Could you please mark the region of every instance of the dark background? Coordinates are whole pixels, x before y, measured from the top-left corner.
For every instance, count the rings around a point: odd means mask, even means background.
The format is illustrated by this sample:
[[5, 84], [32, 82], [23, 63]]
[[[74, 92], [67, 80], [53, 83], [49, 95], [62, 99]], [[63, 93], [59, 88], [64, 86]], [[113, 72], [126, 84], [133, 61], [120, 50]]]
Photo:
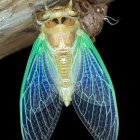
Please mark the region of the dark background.
[[[130, 51], [130, 47], [127, 43], [131, 38], [128, 31], [127, 19], [125, 15], [127, 15], [127, 8], [121, 0], [117, 0], [109, 6], [108, 15], [112, 17], [120, 20], [119, 24], [112, 26], [107, 23], [104, 24], [104, 28], [100, 34], [96, 39], [96, 43], [95, 44], [109, 72], [115, 87], [119, 114], [120, 124], [120, 128], [118, 140], [136, 140], [130, 137], [131, 133], [131, 119], [129, 111], [130, 109], [130, 96], [129, 92], [130, 82], [129, 64], [127, 62], [131, 60]], [[21, 135], [20, 129], [19, 110], [19, 105], [20, 89], [23, 76], [26, 65], [31, 49], [31, 47], [23, 50], [17, 53], [11, 55], [0, 61], [0, 115], [2, 118], [0, 119], [1, 137], [5, 140], [22, 140]], [[59, 121], [54, 133], [53, 132], [52, 140], [59, 140], [59, 139], [63, 140], [70, 139], [75, 140], [79, 139], [86, 140], [93, 140], [89, 133], [79, 119], [74, 110], [71, 105], [71, 107], [67, 108], [64, 107]]]

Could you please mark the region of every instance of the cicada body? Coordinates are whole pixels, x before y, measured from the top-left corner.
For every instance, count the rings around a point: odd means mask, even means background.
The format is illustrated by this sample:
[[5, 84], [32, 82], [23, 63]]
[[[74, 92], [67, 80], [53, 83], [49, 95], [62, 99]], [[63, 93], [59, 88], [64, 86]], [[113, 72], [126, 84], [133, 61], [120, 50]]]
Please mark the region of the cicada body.
[[73, 105], [79, 117], [82, 121], [93, 137], [97, 140], [116, 140], [118, 133], [118, 116], [115, 95], [113, 86], [109, 75], [101, 58], [88, 35], [81, 29], [79, 21], [79, 12], [72, 10], [72, 0], [67, 7], [62, 7], [46, 8], [46, 12], [42, 18], [42, 22], [40, 22], [40, 30], [41, 32], [35, 42], [31, 53], [28, 61], [23, 81], [21, 90], [20, 103], [20, 109], [21, 123], [22, 135], [24, 140], [49, 140], [54, 130], [59, 118], [63, 104], [66, 106]]

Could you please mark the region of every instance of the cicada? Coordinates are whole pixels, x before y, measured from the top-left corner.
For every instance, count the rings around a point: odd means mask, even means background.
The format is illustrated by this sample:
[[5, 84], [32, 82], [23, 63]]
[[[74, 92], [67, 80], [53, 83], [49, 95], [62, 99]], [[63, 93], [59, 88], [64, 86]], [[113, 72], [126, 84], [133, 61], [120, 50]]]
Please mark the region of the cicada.
[[40, 33], [33, 46], [27, 65], [25, 72], [21, 89], [20, 102], [20, 109], [21, 127], [23, 140], [49, 140], [57, 124], [63, 106], [67, 107], [72, 104], [80, 119], [86, 127], [95, 140], [116, 140], [118, 135], [118, 127], [119, 125], [117, 107], [113, 85], [107, 70], [101, 58], [92, 41], [85, 31], [81, 28], [79, 20], [79, 12], [73, 9], [73, 5], [71, 0], [67, 6], [56, 6], [52, 8], [48, 8], [45, 3], [45, 12], [42, 17], [42, 20], [37, 24], [40, 24]]

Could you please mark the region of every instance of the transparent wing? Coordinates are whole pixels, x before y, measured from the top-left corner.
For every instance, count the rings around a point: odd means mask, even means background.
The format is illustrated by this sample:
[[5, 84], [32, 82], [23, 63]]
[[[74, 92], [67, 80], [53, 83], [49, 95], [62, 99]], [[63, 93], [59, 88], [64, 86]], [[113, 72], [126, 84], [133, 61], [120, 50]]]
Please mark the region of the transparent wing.
[[[73, 105], [78, 115], [95, 140], [115, 140], [117, 139], [118, 131], [118, 116], [116, 102], [113, 85], [106, 69], [98, 53], [89, 37], [84, 33], [82, 33], [78, 38], [77, 45], [75, 49], [75, 55], [74, 62], [71, 75], [73, 79], [73, 81], [77, 81], [75, 83], [75, 88], [73, 98]], [[77, 65], [79, 69], [75, 69], [76, 64]]]
[[36, 41], [28, 61], [25, 73], [21, 90], [20, 105], [20, 111], [21, 123], [22, 135], [24, 140], [49, 140], [56, 125], [57, 121], [58, 121], [62, 106], [62, 104], [59, 98], [58, 91], [58, 90], [54, 81], [58, 82], [59, 78], [55, 64], [53, 60], [53, 55], [51, 55], [51, 49], [50, 51], [46, 41], [43, 34], [41, 34]]

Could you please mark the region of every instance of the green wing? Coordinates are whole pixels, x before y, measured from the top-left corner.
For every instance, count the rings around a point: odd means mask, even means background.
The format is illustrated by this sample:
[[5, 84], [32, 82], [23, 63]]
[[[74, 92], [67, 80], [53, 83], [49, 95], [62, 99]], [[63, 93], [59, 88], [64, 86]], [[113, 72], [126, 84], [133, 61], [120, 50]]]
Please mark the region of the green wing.
[[101, 58], [90, 38], [89, 38], [87, 34], [80, 30], [78, 32], [77, 42], [74, 51], [73, 62], [74, 60], [71, 76], [73, 80], [74, 82], [75, 80], [75, 86], [73, 98], [73, 105], [79, 117], [88, 130], [94, 138], [96, 140], [116, 140], [118, 135], [118, 128], [119, 124], [118, 119], [118, 115], [116, 102], [114, 89], [109, 75]]
[[59, 97], [58, 88], [57, 90], [56, 84], [59, 80], [59, 78], [57, 70], [53, 56], [51, 49], [46, 41], [45, 37], [43, 33], [41, 33], [37, 39], [34, 44], [33, 49], [30, 55], [27, 65], [23, 81], [21, 90], [20, 103], [20, 111], [21, 123], [22, 135], [24, 140], [49, 140], [51, 136], [58, 121], [60, 114], [62, 106], [62, 103]]

